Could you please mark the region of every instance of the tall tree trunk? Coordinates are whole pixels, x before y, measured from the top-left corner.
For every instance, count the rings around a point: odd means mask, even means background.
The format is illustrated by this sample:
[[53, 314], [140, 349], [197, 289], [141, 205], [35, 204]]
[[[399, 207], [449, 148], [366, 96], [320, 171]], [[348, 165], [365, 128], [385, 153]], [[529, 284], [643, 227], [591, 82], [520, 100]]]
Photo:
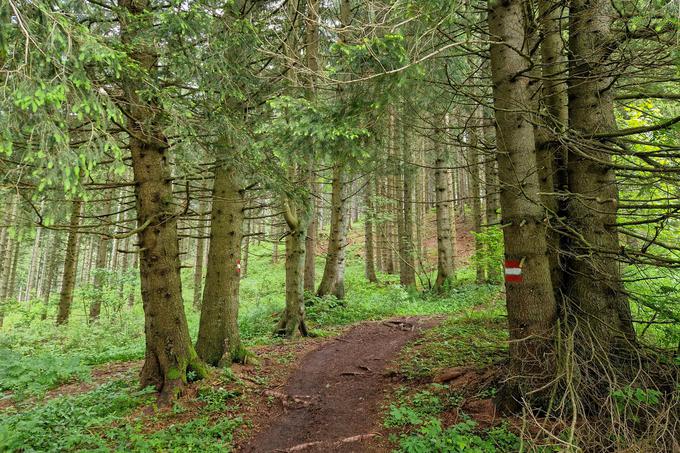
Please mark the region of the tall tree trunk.
[[375, 268], [375, 257], [373, 227], [373, 218], [375, 214], [373, 210], [373, 194], [372, 196], [373, 183], [369, 180], [366, 185], [364, 193], [365, 199], [365, 208], [364, 213], [365, 223], [365, 275], [369, 282], [377, 283], [377, 280]]
[[18, 195], [13, 195], [10, 210], [7, 215], [5, 221], [7, 227], [4, 231], [6, 237], [2, 255], [0, 255], [0, 259], [2, 263], [2, 270], [0, 273], [0, 303], [4, 303], [9, 297], [10, 280], [12, 261], [14, 255], [14, 251], [18, 248], [16, 239], [9, 230], [10, 226], [18, 226], [17, 214], [19, 205], [19, 199]]
[[70, 217], [69, 230], [64, 262], [62, 282], [62, 286], [56, 321], [57, 325], [65, 324], [69, 319], [73, 297], [73, 292], [75, 287], [78, 259], [78, 230], [82, 206], [82, 202], [79, 198], [72, 202], [72, 208]]
[[46, 275], [43, 281], [42, 290], [43, 306], [41, 315], [41, 319], [43, 320], [47, 319], [49, 309], [52, 290], [54, 286], [57, 274], [60, 254], [56, 251], [60, 249], [61, 242], [59, 236], [59, 232], [55, 231], [52, 233], [48, 248], [49, 252], [47, 256], [46, 271]]
[[305, 241], [306, 253], [305, 258], [304, 289], [312, 294], [316, 287], [315, 279], [316, 277], [316, 244], [318, 233], [318, 212], [315, 201], [318, 196], [319, 191], [317, 182], [313, 180], [312, 183], [312, 192], [314, 199], [314, 207], [310, 223]]
[[[108, 279], [107, 272], [107, 264], [109, 241], [108, 235], [110, 231], [109, 227], [105, 227], [103, 233], [98, 239], [94, 272], [94, 301], [93, 299], [90, 306], [89, 317], [90, 321], [95, 321], [99, 318], [101, 310], [101, 305]], [[110, 204], [108, 201], [103, 204], [103, 215], [109, 214]]]
[[[470, 121], [472, 130], [468, 144], [468, 166], [470, 174], [470, 189], [472, 212], [472, 233], [480, 234], [482, 229], [481, 186], [481, 180], [479, 158], [479, 152], [478, 148], [479, 144], [478, 136], [480, 127], [479, 107], [476, 107], [472, 112]], [[476, 283], [480, 284], [485, 281], [485, 269], [478, 259], [475, 263]], [[481, 256], [484, 252], [479, 240], [475, 235], [474, 242], [474, 252], [477, 256]]]
[[328, 243], [325, 266], [322, 278], [317, 291], [317, 296], [322, 297], [329, 294], [334, 294], [340, 298], [344, 295], [344, 276], [340, 274], [344, 268], [347, 222], [348, 219], [347, 204], [344, 198], [344, 169], [342, 164], [337, 163], [333, 169], [331, 204], [331, 211], [330, 232]]
[[455, 279], [454, 259], [452, 247], [450, 211], [450, 202], [447, 198], [448, 186], [448, 172], [445, 166], [445, 156], [442, 148], [441, 137], [441, 129], [435, 130], [435, 138], [434, 142], [435, 150], [435, 189], [436, 211], [437, 249], [437, 259], [438, 263], [437, 272], [434, 289], [438, 291], [443, 289]]
[[205, 219], [207, 207], [205, 202], [202, 198], [199, 204], [199, 217], [197, 229], [196, 252], [194, 264], [193, 289], [193, 307], [196, 309], [200, 309], [203, 289], [203, 266], [205, 250], [205, 245], [206, 241], [203, 237], [206, 231], [205, 223]]
[[[495, 137], [492, 115], [492, 111], [485, 112], [484, 139], [486, 152], [484, 157], [485, 159], [484, 169], [485, 175], [485, 193], [486, 199], [485, 214], [487, 227], [498, 226], [500, 221], [499, 210], [499, 192], [498, 173], [496, 161], [494, 157], [495, 145], [494, 141]], [[499, 283], [501, 274], [501, 263], [497, 262], [487, 261], [487, 278], [490, 283]]]
[[[416, 283], [415, 276], [415, 256], [413, 232], [413, 211], [415, 176], [413, 167], [409, 162], [413, 154], [410, 148], [406, 129], [402, 124], [401, 143], [401, 190], [400, 199], [402, 200], [400, 212], [401, 217], [400, 250], [401, 259], [400, 268], [400, 284], [407, 287], [415, 287]], [[402, 118], [402, 122], [406, 118]]]
[[[541, 204], [533, 126], [530, 121], [531, 101], [526, 54], [525, 18], [523, 12], [526, 5], [522, 0], [490, 0], [489, 29], [493, 41], [501, 41], [491, 45], [491, 66], [496, 124], [497, 157], [501, 190], [500, 200], [502, 211], [506, 266], [506, 298], [510, 343], [509, 349], [511, 378], [500, 394], [498, 401], [503, 409], [514, 409], [527, 390], [535, 390], [550, 380], [554, 374], [552, 356], [554, 331], [557, 311], [551, 282], [550, 269], [547, 253], [545, 215]], [[530, 397], [537, 400], [545, 395], [539, 392]]]
[[210, 241], [205, 289], [202, 306], [196, 351], [201, 359], [210, 364], [215, 365], [237, 361], [244, 361], [245, 353], [241, 343], [238, 327], [238, 318], [240, 273], [238, 268], [241, 258], [241, 243], [243, 235], [244, 209], [245, 204], [243, 185], [235, 167], [222, 164], [216, 168], [213, 190]]
[[34, 291], [36, 288], [36, 282], [39, 271], [39, 259], [41, 247], [41, 242], [42, 228], [37, 226], [36, 230], [28, 270], [27, 283], [24, 295], [23, 296], [23, 301], [30, 303], [31, 298], [34, 296]]
[[569, 258], [567, 264], [567, 295], [575, 307], [573, 313], [586, 319], [579, 322], [581, 332], [588, 338], [595, 337], [597, 346], [606, 351], [619, 346], [624, 347], [635, 340], [628, 298], [621, 277], [620, 264], [617, 259], [620, 248], [617, 227], [618, 190], [615, 172], [609, 165], [613, 157], [601, 140], [591, 138], [593, 134], [613, 132], [616, 128], [613, 106], [612, 80], [609, 57], [616, 40], [613, 35], [612, 24], [616, 13], [613, 5], [607, 0], [573, 0], [570, 7], [569, 48], [569, 127], [580, 135], [578, 146], [569, 149], [568, 164], [568, 183], [570, 195], [567, 206], [570, 228], [578, 232], [581, 239], [572, 239], [569, 245]]
[[[181, 392], [188, 379], [187, 373], [193, 370], [198, 378], [206, 376], [206, 369], [198, 357], [193, 347], [183, 306], [176, 216], [169, 167], [168, 142], [162, 130], [158, 113], [159, 107], [154, 100], [139, 94], [147, 90], [146, 84], [141, 88], [141, 80], [123, 79], [123, 87], [128, 119], [127, 128], [130, 132], [129, 146], [131, 153], [134, 178], [138, 229], [138, 242], [141, 254], [139, 263], [142, 298], [145, 316], [146, 347], [144, 364], [140, 374], [140, 384], [144, 387], [153, 384], [160, 392], [160, 402], [166, 404]], [[119, 17], [123, 44], [130, 48], [129, 55], [138, 65], [140, 70], [148, 72], [153, 78], [159, 58], [152, 46], [144, 46], [144, 34], [151, 29], [148, 0], [119, 0], [119, 5], [124, 12]]]
[[[309, 222], [312, 214], [313, 202], [309, 194], [302, 194], [298, 200], [288, 196], [283, 201], [284, 218], [289, 229], [286, 239], [286, 260], [285, 264], [286, 276], [286, 306], [276, 329], [277, 334], [291, 339], [299, 332], [304, 336], [308, 335], [305, 319], [304, 289], [305, 240]], [[310, 172], [308, 168], [302, 180], [306, 182], [310, 179]], [[290, 170], [290, 180], [297, 179], [295, 169]]]

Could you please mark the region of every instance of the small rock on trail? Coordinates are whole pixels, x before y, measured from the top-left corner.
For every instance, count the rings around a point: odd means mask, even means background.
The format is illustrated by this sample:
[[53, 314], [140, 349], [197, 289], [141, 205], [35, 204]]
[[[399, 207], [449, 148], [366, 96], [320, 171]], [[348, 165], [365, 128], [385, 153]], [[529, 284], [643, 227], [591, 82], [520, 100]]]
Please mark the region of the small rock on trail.
[[270, 394], [283, 405], [283, 413], [272, 420], [244, 446], [238, 450], [244, 453], [288, 452], [367, 452], [384, 450], [370, 445], [370, 440], [374, 438], [379, 427], [381, 409], [379, 404], [390, 379], [382, 374], [387, 364], [393, 360], [406, 343], [416, 338], [426, 329], [435, 326], [439, 320], [432, 318], [405, 318], [359, 324], [340, 337], [330, 340], [305, 356], [297, 370], [292, 374], [284, 388]]

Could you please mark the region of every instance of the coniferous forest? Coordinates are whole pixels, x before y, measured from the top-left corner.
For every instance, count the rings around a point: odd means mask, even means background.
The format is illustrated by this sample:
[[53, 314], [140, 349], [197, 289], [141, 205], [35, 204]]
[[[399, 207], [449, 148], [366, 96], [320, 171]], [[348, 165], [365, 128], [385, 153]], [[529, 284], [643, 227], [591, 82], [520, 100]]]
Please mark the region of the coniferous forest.
[[680, 452], [680, 3], [671, 0], [1, 0], [0, 17], [0, 452], [116, 451], [121, 452]]

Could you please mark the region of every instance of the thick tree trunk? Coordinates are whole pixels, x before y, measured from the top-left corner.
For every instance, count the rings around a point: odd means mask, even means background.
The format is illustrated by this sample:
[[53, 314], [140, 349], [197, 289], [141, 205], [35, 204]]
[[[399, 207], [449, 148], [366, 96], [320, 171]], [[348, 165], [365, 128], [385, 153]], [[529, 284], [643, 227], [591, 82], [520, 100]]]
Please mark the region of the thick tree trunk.
[[[545, 216], [541, 203], [533, 128], [530, 117], [532, 101], [527, 73], [525, 22], [523, 11], [526, 5], [522, 0], [490, 0], [489, 29], [493, 41], [502, 41], [491, 45], [491, 66], [496, 124], [497, 157], [501, 190], [501, 202], [506, 264], [506, 299], [510, 340], [509, 352], [511, 378], [499, 396], [499, 404], [506, 409], [515, 409], [519, 397], [527, 397], [525, 391], [535, 390], [550, 380], [554, 373], [552, 356], [553, 340], [557, 311], [553, 291], [547, 254]], [[540, 392], [530, 397], [537, 400], [543, 396]]]
[[252, 231], [252, 224], [250, 220], [246, 220], [244, 227], [244, 235], [242, 247], [241, 267], [240, 278], [245, 279], [248, 275], [249, 253], [250, 243]]
[[374, 244], [373, 221], [374, 214], [373, 207], [373, 197], [372, 193], [373, 185], [370, 180], [366, 185], [364, 193], [365, 199], [364, 221], [365, 229], [365, 275], [368, 281], [375, 283], [377, 282], [377, 278], [375, 268], [375, 255]]
[[333, 294], [340, 299], [344, 296], [344, 265], [348, 215], [347, 208], [347, 204], [344, 198], [344, 169], [342, 164], [336, 164], [333, 169], [331, 204], [331, 211], [330, 232], [324, 270], [322, 278], [317, 291], [317, 296], [322, 297], [329, 294]]
[[620, 248], [616, 225], [617, 219], [618, 189], [614, 170], [608, 165], [613, 158], [600, 140], [590, 138], [593, 134], [610, 132], [616, 129], [613, 107], [612, 78], [609, 71], [611, 46], [615, 41], [611, 27], [616, 13], [612, 4], [605, 0], [574, 0], [570, 7], [569, 49], [571, 58], [569, 64], [569, 127], [580, 134], [578, 146], [569, 149], [568, 164], [568, 183], [570, 195], [567, 206], [570, 228], [579, 233], [579, 238], [570, 240], [567, 267], [567, 294], [574, 307], [573, 314], [586, 319], [579, 321], [580, 331], [606, 352], [615, 347], [625, 347], [636, 339], [627, 294], [622, 282], [620, 264], [617, 259]]
[[[139, 265], [145, 321], [146, 342], [145, 361], [140, 374], [140, 383], [142, 387], [153, 385], [160, 391], [160, 402], [166, 404], [180, 393], [187, 381], [189, 371], [194, 371], [198, 379], [206, 375], [205, 367], [198, 357], [191, 342], [182, 297], [176, 215], [169, 169], [168, 143], [159, 123], [158, 106], [146, 96], [140, 98], [141, 80], [124, 79], [123, 85], [130, 135], [129, 144], [134, 175], [139, 248], [141, 252]], [[151, 26], [147, 10], [149, 6], [148, 0], [119, 0], [119, 5], [127, 14], [120, 15], [122, 42], [130, 47], [129, 54], [142, 70], [148, 72], [153, 78], [158, 58], [152, 46], [143, 46], [143, 36]]]
[[73, 292], [75, 287], [78, 259], [78, 230], [82, 205], [82, 201], [78, 199], [72, 202], [72, 209], [70, 217], [69, 230], [64, 262], [62, 282], [62, 286], [56, 322], [59, 325], [65, 324], [69, 319], [71, 307], [73, 299]]
[[238, 326], [238, 317], [240, 274], [238, 266], [241, 258], [241, 243], [243, 235], [244, 209], [244, 190], [235, 167], [222, 165], [216, 168], [213, 190], [210, 241], [205, 289], [202, 306], [196, 351], [201, 359], [212, 365], [228, 364], [234, 361], [244, 361], [245, 352], [241, 344]]
[[445, 158], [440, 140], [441, 139], [440, 130], [435, 131], [435, 189], [436, 211], [437, 249], [437, 275], [434, 288], [436, 291], [440, 291], [448, 286], [455, 278], [455, 274], [452, 245], [450, 211], [450, 202], [447, 197], [448, 187], [448, 172], [445, 168]]

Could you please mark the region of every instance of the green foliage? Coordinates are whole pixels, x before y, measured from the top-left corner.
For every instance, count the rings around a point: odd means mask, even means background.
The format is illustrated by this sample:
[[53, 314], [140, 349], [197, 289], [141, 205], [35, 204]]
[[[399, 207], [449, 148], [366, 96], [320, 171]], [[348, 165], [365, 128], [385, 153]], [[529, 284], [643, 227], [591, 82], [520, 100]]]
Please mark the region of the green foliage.
[[482, 433], [475, 433], [476, 423], [472, 419], [444, 429], [440, 421], [433, 418], [424, 423], [414, 435], [403, 435], [399, 442], [399, 451], [406, 453], [427, 453], [431, 452], [448, 453], [475, 453], [514, 452], [519, 450], [520, 444], [519, 438], [504, 427], [497, 427]]
[[103, 385], [94, 391], [75, 396], [59, 397], [20, 413], [5, 413], [0, 419], [0, 451], [38, 451], [51, 452], [80, 450], [85, 449], [91, 450], [106, 449], [106, 442], [95, 432], [110, 424], [148, 400], [151, 390], [135, 391], [130, 383], [119, 381]]
[[403, 359], [399, 369], [408, 379], [419, 379], [431, 377], [439, 370], [452, 367], [475, 364], [482, 365], [488, 364], [505, 357], [507, 336], [505, 321], [498, 316], [498, 308], [489, 308], [488, 311], [473, 312], [448, 319], [438, 326], [427, 331], [424, 336], [405, 349], [402, 355]]
[[625, 418], [634, 422], [638, 422], [645, 415], [646, 411], [656, 406], [661, 402], [662, 394], [659, 390], [651, 389], [635, 388], [628, 386], [621, 389], [615, 390], [611, 393], [612, 399], [614, 400], [617, 412]]
[[6, 349], [0, 349], [0, 387], [0, 391], [11, 391], [15, 393], [15, 397], [21, 398], [27, 395], [34, 395], [42, 393], [49, 389], [75, 379], [84, 379], [89, 377], [89, 368], [76, 356], [68, 356], [48, 354], [33, 355], [25, 357], [13, 351]]
[[504, 253], [503, 234], [501, 229], [496, 226], [482, 229], [480, 233], [471, 232], [477, 241], [478, 247], [472, 258], [473, 263], [484, 268], [497, 267], [499, 278], [501, 275], [500, 269], [503, 261]]
[[183, 424], [171, 425], [161, 430], [150, 433], [146, 432], [142, 424], [136, 424], [132, 426], [122, 426], [117, 429], [106, 433], [106, 441], [115, 451], [158, 452], [227, 452], [232, 451], [231, 442], [232, 444], [234, 430], [244, 424], [242, 417], [232, 418], [224, 416], [213, 423], [208, 417], [200, 417]]
[[208, 387], [199, 388], [197, 400], [203, 403], [205, 403], [204, 410], [211, 412], [223, 411], [227, 408], [227, 404], [233, 399], [241, 395], [241, 392], [236, 390], [228, 390], [221, 387], [216, 388]]

